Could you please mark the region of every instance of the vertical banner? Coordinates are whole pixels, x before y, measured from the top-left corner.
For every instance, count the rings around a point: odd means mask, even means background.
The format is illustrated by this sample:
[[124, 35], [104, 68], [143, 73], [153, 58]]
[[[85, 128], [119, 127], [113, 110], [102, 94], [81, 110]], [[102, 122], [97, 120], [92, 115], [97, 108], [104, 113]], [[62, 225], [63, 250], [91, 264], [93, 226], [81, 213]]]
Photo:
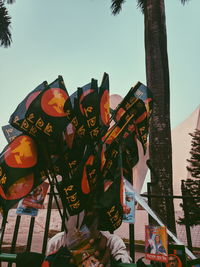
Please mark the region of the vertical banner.
[[135, 201], [134, 192], [129, 192], [125, 190], [125, 201], [123, 207], [123, 222], [130, 223], [132, 224], [135, 223]]
[[145, 258], [153, 261], [157, 261], [167, 263], [168, 261], [168, 252], [167, 233], [166, 228], [167, 227], [146, 225], [145, 228]]
[[125, 179], [123, 179], [124, 186], [123, 199], [123, 222], [130, 223], [132, 224], [135, 223], [135, 194], [129, 185], [129, 182]]

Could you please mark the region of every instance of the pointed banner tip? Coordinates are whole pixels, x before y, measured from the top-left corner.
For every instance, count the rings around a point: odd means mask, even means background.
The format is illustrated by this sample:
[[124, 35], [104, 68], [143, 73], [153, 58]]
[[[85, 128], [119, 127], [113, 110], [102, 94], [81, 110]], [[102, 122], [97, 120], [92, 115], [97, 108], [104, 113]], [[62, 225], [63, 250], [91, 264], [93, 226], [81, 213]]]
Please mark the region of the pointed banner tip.
[[63, 79], [62, 75], [58, 75], [58, 79], [63, 81]]
[[45, 80], [43, 83], [44, 86], [47, 86], [48, 84], [49, 83]]

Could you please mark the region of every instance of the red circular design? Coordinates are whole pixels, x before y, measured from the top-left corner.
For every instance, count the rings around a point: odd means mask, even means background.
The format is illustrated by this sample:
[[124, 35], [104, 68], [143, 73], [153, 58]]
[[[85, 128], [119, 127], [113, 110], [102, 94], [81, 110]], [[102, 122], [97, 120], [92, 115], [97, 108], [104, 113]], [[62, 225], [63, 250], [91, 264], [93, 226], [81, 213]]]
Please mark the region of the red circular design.
[[0, 194], [4, 199], [9, 200], [13, 200], [21, 198], [27, 195], [31, 190], [33, 186], [34, 180], [34, 176], [35, 175], [31, 174], [29, 176], [23, 177], [19, 179], [13, 184], [10, 186], [7, 192], [8, 193], [4, 193], [1, 187], [0, 188]]
[[42, 96], [41, 102], [41, 106], [44, 112], [48, 115], [54, 117], [62, 117], [66, 116], [66, 113], [65, 113], [63, 108], [65, 103], [68, 98], [68, 94], [63, 90], [59, 88], [51, 88], [44, 92], [44, 93]]
[[102, 121], [104, 124], [105, 125], [109, 125], [110, 116], [109, 97], [109, 91], [107, 90], [106, 89], [103, 93], [102, 98], [101, 96], [100, 108], [100, 112]]
[[4, 158], [7, 165], [14, 168], [29, 168], [35, 166], [37, 162], [37, 150], [36, 145], [32, 138], [28, 136], [24, 135], [19, 135], [21, 136], [16, 137], [8, 146], [5, 152]]
[[84, 91], [80, 97], [79, 103], [79, 107], [81, 111], [81, 112], [84, 116], [84, 110], [83, 109], [82, 102], [87, 95], [95, 91], [93, 89], [89, 89], [85, 91]]

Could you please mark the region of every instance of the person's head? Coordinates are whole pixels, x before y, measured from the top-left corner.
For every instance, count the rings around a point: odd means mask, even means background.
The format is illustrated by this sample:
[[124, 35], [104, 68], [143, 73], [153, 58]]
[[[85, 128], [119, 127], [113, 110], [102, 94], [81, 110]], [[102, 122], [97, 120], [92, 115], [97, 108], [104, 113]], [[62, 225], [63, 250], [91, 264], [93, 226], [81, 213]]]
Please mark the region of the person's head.
[[126, 196], [126, 201], [130, 202], [133, 201], [133, 197], [131, 196]]
[[160, 235], [156, 235], [155, 238], [155, 243], [158, 244], [159, 244], [161, 240], [160, 239]]
[[178, 267], [178, 258], [174, 255], [169, 255], [168, 258], [169, 267]]

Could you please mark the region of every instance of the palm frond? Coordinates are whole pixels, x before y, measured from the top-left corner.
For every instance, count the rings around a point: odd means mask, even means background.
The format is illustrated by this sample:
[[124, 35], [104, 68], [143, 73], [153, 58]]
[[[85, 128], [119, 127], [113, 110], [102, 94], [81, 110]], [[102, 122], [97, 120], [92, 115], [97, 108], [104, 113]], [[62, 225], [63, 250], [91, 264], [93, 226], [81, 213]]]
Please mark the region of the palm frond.
[[12, 4], [16, 1], [14, 0], [3, 0], [4, 4], [6, 2], [8, 4]]
[[111, 3], [112, 1], [111, 8], [113, 15], [117, 15], [122, 9], [122, 6], [125, 2], [125, 0], [112, 0]]
[[11, 17], [8, 14], [8, 12], [6, 8], [2, 2], [0, 0], [0, 46], [2, 46], [6, 47], [10, 46], [12, 40], [11, 35], [10, 29], [9, 29], [11, 21], [10, 22]]
[[137, 0], [137, 7], [141, 9], [142, 13], [144, 13], [144, 11], [147, 0]]
[[185, 5], [186, 2], [189, 2], [189, 0], [180, 0], [183, 5]]

